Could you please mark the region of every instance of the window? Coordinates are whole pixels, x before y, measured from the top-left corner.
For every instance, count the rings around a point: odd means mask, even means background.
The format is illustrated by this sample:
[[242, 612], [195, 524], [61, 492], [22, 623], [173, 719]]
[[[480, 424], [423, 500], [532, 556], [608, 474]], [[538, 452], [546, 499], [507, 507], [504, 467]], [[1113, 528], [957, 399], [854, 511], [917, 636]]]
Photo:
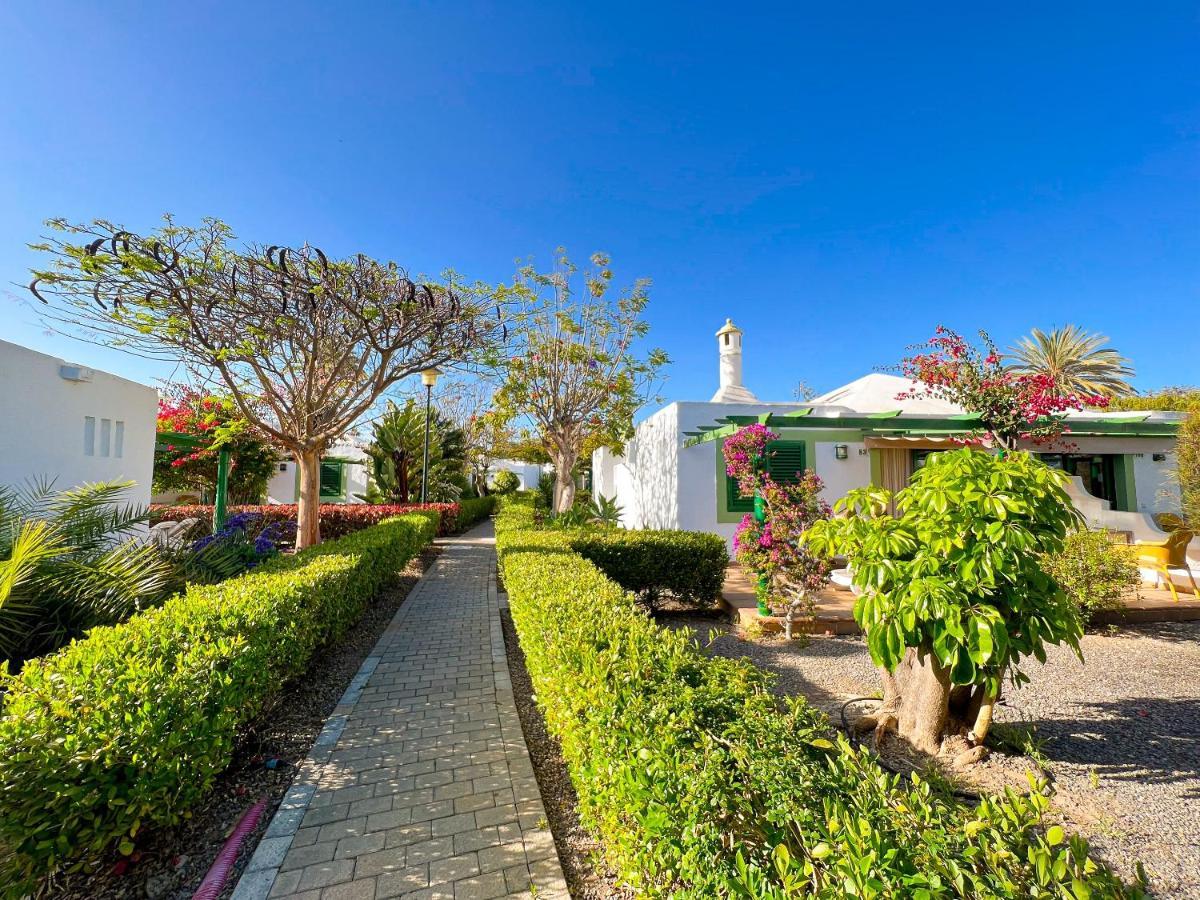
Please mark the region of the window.
[[112, 420], [104, 418], [100, 422], [99, 456], [108, 457], [110, 453], [112, 424]]
[[[769, 457], [766, 466], [767, 472], [776, 483], [783, 484], [797, 483], [803, 475], [806, 461], [804, 441], [778, 440], [768, 444]], [[753, 510], [753, 497], [740, 495], [735, 479], [726, 476], [726, 497], [727, 509], [731, 512], [749, 512]]]
[[95, 454], [95, 431], [96, 421], [94, 417], [84, 416], [84, 427], [83, 450], [85, 456], [92, 456]]
[[913, 474], [924, 467], [930, 456], [944, 451], [929, 449], [920, 449], [911, 451], [911, 468]]
[[113, 457], [118, 458], [123, 458], [123, 447], [125, 423], [121, 420], [117, 420], [114, 427], [113, 450]]
[[278, 471], [283, 472], [288, 472], [288, 464], [285, 462], [280, 462], [278, 465]]
[[321, 498], [340, 497], [342, 493], [342, 461], [321, 461], [320, 466], [319, 481]]

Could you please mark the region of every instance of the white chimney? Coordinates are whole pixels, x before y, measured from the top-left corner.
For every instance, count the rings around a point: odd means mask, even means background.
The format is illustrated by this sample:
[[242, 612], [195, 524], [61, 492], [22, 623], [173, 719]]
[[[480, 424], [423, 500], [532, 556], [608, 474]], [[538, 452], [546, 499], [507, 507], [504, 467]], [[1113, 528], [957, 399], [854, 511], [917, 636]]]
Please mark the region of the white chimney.
[[757, 402], [757, 397], [742, 384], [742, 331], [733, 324], [728, 318], [725, 325], [715, 334], [718, 340], [720, 386], [710, 402]]

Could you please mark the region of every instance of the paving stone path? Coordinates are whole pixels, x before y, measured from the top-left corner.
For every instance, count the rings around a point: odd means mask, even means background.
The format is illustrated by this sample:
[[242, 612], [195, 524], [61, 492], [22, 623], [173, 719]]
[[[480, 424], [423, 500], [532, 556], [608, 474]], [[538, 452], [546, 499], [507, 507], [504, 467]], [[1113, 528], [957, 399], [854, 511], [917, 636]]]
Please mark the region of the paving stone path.
[[500, 621], [491, 523], [486, 523], [465, 535], [443, 541], [444, 551], [407, 598], [330, 717], [234, 891], [233, 900], [285, 897], [306, 900], [382, 900], [393, 897], [474, 899], [505, 897], [569, 900], [513, 700]]

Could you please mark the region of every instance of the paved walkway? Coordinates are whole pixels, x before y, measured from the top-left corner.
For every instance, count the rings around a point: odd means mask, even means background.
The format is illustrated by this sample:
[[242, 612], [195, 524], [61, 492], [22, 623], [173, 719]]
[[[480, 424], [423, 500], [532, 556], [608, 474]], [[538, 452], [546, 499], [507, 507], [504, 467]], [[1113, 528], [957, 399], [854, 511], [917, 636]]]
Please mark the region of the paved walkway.
[[332, 714], [271, 823], [233, 895], [234, 900], [286, 897], [307, 900], [382, 900], [386, 898], [510, 898], [569, 899], [514, 705], [499, 615], [493, 533], [490, 521], [461, 537], [444, 540], [444, 552], [407, 598]]

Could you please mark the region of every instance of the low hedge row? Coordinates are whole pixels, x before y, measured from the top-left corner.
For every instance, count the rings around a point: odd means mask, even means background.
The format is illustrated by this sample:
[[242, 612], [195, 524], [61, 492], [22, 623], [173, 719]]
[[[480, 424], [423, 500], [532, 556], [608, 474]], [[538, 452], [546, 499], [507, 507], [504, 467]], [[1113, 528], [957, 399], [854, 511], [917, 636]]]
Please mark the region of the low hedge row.
[[573, 549], [563, 533], [536, 530], [528, 503], [505, 503], [497, 519], [497, 543], [504, 583], [536, 696], [550, 731], [558, 738], [578, 796], [581, 821], [598, 837], [608, 864], [636, 891], [649, 896], [777, 898], [790, 897], [1113, 897], [1140, 896], [1090, 859], [1086, 842], [1040, 824], [1049, 801], [1038, 789], [1025, 797], [1012, 792], [965, 807], [917, 776], [907, 781], [882, 769], [872, 756], [833, 734], [826, 718], [801, 699], [783, 701], [771, 695], [769, 677], [748, 662], [708, 657], [685, 635], [658, 627], [637, 609], [636, 600]]
[[585, 531], [570, 534], [570, 546], [579, 554], [596, 565], [607, 576], [623, 588], [651, 601], [666, 593], [679, 600], [706, 606], [720, 599], [728, 556], [726, 543], [720, 536], [708, 533], [665, 530], [630, 530], [614, 529]]
[[454, 531], [459, 532], [464, 531], [481, 521], [491, 516], [496, 506], [497, 497], [493, 495], [483, 497], [463, 499], [457, 502], [458, 509], [456, 517]]
[[[450, 503], [407, 504], [320, 504], [321, 536], [326, 540], [339, 538], [354, 532], [377, 524], [385, 519], [415, 511], [430, 510], [439, 513], [438, 535], [442, 536], [460, 531], [490, 514], [495, 502], [493, 496]], [[212, 505], [155, 505], [151, 506], [151, 524], [163, 521], [178, 521], [193, 517], [211, 522], [213, 511]], [[241, 505], [230, 507], [229, 513], [250, 512], [260, 515], [268, 522], [280, 522], [295, 521], [297, 517], [297, 504], [272, 504], [268, 505]]]
[[58, 653], [28, 663], [18, 675], [0, 675], [5, 694], [0, 712], [0, 856], [8, 857], [16, 883], [103, 855], [114, 846], [129, 854], [141, 828], [178, 823], [229, 764], [239, 730], [258, 715], [284, 682], [303, 671], [315, 651], [356, 621], [376, 590], [432, 540], [437, 513], [415, 512], [289, 556], [277, 557], [253, 572], [217, 585], [190, 587], [185, 594], [117, 626], [96, 629]]

